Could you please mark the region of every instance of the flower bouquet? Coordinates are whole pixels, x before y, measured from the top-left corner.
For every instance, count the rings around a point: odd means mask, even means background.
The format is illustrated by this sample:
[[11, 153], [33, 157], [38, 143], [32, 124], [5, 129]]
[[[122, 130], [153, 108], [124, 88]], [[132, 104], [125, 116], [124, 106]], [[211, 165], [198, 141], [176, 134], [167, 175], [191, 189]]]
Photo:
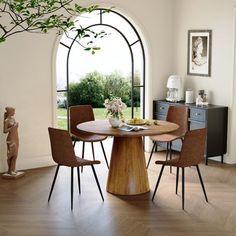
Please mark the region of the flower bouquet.
[[119, 127], [119, 126], [121, 122], [120, 118], [123, 118], [123, 113], [122, 111], [126, 108], [127, 108], [126, 104], [122, 102], [121, 98], [113, 98], [110, 100], [111, 99], [106, 99], [104, 103], [105, 109], [106, 107], [107, 112], [106, 116], [110, 117], [109, 118], [109, 121], [112, 127]]

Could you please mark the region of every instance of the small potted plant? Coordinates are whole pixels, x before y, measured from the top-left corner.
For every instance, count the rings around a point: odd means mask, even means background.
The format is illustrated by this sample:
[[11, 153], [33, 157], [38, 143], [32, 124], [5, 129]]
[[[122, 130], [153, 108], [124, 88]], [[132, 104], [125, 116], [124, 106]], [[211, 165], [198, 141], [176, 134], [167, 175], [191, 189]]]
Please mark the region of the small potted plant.
[[106, 99], [104, 103], [105, 109], [106, 107], [107, 112], [106, 116], [109, 117], [109, 121], [112, 127], [119, 127], [119, 126], [121, 123], [121, 118], [123, 118], [123, 113], [122, 111], [127, 108], [126, 104], [122, 102], [121, 98], [113, 98], [111, 99]]

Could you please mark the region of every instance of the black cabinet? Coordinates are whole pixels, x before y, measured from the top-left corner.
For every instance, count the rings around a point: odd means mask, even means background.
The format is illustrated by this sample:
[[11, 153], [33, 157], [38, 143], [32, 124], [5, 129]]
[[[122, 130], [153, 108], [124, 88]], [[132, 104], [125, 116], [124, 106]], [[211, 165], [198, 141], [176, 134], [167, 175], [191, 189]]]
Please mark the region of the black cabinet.
[[[208, 106], [197, 106], [194, 104], [176, 103], [168, 102], [164, 100], [154, 100], [153, 103], [153, 119], [165, 120], [168, 110], [169, 106], [173, 105], [176, 106], [187, 106], [189, 109], [189, 130], [197, 129], [206, 127], [208, 130], [206, 147], [205, 154], [205, 159], [206, 165], [208, 162], [208, 158], [216, 156], [221, 156], [221, 161], [223, 164], [223, 156], [227, 150], [227, 131], [228, 111], [228, 107], [222, 106], [213, 105], [209, 104]], [[173, 150], [180, 151], [182, 145], [180, 140], [176, 140], [178, 141], [173, 142], [172, 146]], [[164, 144], [159, 144], [162, 146]]]

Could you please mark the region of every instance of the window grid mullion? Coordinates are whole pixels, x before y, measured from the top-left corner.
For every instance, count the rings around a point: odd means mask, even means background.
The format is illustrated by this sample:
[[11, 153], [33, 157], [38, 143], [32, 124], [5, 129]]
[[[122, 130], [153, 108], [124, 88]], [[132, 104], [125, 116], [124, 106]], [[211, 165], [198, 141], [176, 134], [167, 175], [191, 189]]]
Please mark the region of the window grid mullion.
[[[143, 99], [142, 97], [143, 103], [143, 113], [142, 115], [144, 119], [145, 117], [145, 57], [143, 44], [137, 31], [128, 19], [127, 19], [122, 15], [112, 10], [109, 10], [112, 12], [118, 15], [124, 19], [125, 19], [127, 23], [131, 26], [135, 33], [138, 38], [138, 40], [137, 40], [131, 44], [129, 44], [127, 39], [126, 38], [119, 29], [116, 28], [111, 25], [105, 24], [103, 24], [103, 19], [102, 17], [103, 13], [102, 11], [106, 9], [98, 9], [100, 12], [100, 23], [95, 25], [103, 25], [108, 26], [118, 31], [123, 37], [126, 41], [128, 46], [129, 46], [131, 57], [131, 116], [133, 119], [134, 113], [134, 100], [133, 102], [134, 96], [134, 89], [137, 88], [142, 88], [143, 90]], [[143, 68], [142, 85], [134, 85], [134, 59], [133, 55], [132, 46], [136, 44], [136, 43], [140, 42], [143, 60]], [[71, 49], [77, 37], [76, 36], [69, 47], [65, 44], [61, 42], [59, 43], [69, 49], [68, 52], [67, 56], [66, 69], [66, 80], [67, 88], [64, 90], [57, 90], [58, 93], [63, 92], [67, 93], [67, 120], [68, 121], [68, 111], [69, 97], [69, 92], [70, 94], [69, 87], [69, 57]], [[67, 124], [69, 130], [69, 121]], [[90, 26], [86, 28], [90, 28], [92, 26]], [[140, 99], [141, 101], [141, 96]]]

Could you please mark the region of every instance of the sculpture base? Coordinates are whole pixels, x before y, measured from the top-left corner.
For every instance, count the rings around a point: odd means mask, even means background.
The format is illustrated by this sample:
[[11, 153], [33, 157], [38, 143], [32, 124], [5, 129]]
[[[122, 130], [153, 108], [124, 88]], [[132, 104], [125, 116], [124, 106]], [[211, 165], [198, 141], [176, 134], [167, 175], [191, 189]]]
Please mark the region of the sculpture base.
[[14, 179], [12, 180], [17, 179], [22, 177], [26, 174], [23, 172], [17, 172], [17, 174], [13, 175], [7, 174], [9, 173], [4, 173], [2, 176], [2, 178], [7, 179]]

